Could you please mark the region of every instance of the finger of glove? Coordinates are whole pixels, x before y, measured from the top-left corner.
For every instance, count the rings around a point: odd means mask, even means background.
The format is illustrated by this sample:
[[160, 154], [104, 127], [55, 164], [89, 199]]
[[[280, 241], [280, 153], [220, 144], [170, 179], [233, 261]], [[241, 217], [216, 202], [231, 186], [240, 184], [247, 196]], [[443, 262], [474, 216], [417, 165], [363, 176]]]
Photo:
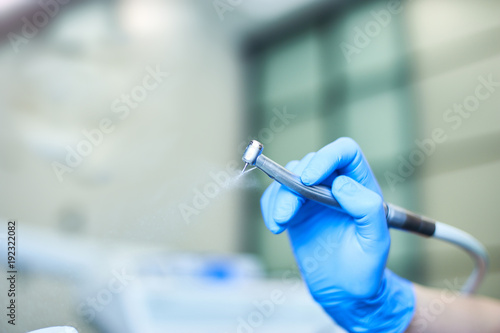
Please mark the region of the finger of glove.
[[373, 174], [371, 169], [362, 152], [358, 144], [352, 138], [340, 138], [319, 150], [301, 174], [301, 181], [307, 185], [315, 185], [320, 183], [330, 176], [334, 171], [338, 170], [339, 174], [345, 175], [357, 181], [357, 182], [382, 195], [380, 188]]
[[276, 194], [279, 189], [281, 185], [275, 181], [265, 190], [265, 191], [260, 200], [261, 206], [261, 210], [265, 225], [273, 234], [278, 234], [282, 232], [286, 229], [284, 226], [279, 226], [275, 221], [272, 216], [274, 210], [275, 200]]
[[365, 240], [370, 241], [379, 241], [389, 239], [387, 223], [383, 206], [383, 201], [380, 195], [357, 182], [349, 177], [341, 175], [336, 178], [332, 185], [332, 193], [347, 214], [353, 218], [356, 224], [356, 230], [359, 236]]
[[[285, 186], [281, 186], [276, 195], [273, 216], [274, 221], [279, 225], [283, 226], [287, 224], [295, 215], [300, 209], [306, 200], [306, 199], [292, 192], [287, 188]], [[301, 174], [303, 170], [307, 165], [314, 155], [314, 153], [308, 153], [300, 162], [294, 163], [290, 163], [285, 167], [296, 174]]]
[[[262, 213], [266, 227], [274, 234], [278, 234], [286, 230], [286, 225], [280, 226], [275, 220], [273, 216], [275, 210], [276, 204], [276, 200], [278, 193], [283, 186], [275, 181], [266, 189], [266, 190], [261, 198], [261, 207]], [[290, 162], [284, 167], [291, 171], [300, 162], [295, 160]]]

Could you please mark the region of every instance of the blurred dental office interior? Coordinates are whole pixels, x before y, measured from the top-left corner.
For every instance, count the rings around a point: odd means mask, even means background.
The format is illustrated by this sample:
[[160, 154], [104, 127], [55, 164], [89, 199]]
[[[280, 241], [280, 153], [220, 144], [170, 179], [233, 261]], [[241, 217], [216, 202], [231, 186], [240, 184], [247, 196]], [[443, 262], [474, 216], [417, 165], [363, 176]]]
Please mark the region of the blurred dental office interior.
[[[359, 143], [382, 188], [385, 200], [463, 229], [482, 241], [490, 255], [490, 269], [478, 293], [500, 299], [499, 189], [500, 185], [500, 3], [495, 1], [435, 0], [404, 1], [290, 0], [263, 1], [145, 0], [40, 0], [9, 0], [0, 2], [0, 201], [2, 268], [6, 261], [7, 220], [17, 220], [17, 326], [0, 322], [0, 332], [24, 332], [50, 326], [67, 325], [85, 333], [118, 332], [342, 332], [311, 299], [296, 267], [286, 234], [273, 235], [264, 226], [258, 201], [271, 180], [258, 170], [238, 178], [243, 150], [250, 139], [262, 141], [266, 155], [283, 165], [346, 135]], [[464, 282], [474, 265], [466, 253], [451, 245], [391, 229], [392, 242], [388, 265], [396, 273], [419, 284], [454, 289]], [[8, 280], [0, 278], [0, 291], [8, 290]]]

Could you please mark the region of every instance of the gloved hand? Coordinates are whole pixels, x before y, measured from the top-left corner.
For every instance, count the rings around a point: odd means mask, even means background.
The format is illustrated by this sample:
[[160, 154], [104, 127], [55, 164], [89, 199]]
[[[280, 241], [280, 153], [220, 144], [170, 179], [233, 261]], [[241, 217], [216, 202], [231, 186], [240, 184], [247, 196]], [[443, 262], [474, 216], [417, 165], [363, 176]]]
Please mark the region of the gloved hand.
[[269, 186], [261, 198], [262, 213], [267, 227], [276, 234], [287, 230], [297, 263], [303, 277], [313, 297], [336, 322], [350, 332], [403, 332], [409, 324], [413, 316], [415, 301], [412, 284], [386, 269], [386, 262], [390, 246], [390, 238], [385, 215], [381, 190], [368, 164], [359, 147], [351, 138], [340, 138], [317, 152], [308, 154], [300, 161], [292, 161], [285, 167], [300, 176], [304, 185], [314, 185], [321, 184], [331, 186], [332, 192], [345, 212], [334, 210], [294, 194], [276, 182]]

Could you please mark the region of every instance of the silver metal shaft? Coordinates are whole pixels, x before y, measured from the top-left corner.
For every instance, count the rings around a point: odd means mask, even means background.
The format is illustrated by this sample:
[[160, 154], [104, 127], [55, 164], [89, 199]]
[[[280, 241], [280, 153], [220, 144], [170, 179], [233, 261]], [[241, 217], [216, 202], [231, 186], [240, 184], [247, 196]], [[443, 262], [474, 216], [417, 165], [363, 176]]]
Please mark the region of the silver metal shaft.
[[245, 163], [245, 164], [241, 172], [242, 175], [244, 173], [246, 169], [249, 164], [250, 163]]

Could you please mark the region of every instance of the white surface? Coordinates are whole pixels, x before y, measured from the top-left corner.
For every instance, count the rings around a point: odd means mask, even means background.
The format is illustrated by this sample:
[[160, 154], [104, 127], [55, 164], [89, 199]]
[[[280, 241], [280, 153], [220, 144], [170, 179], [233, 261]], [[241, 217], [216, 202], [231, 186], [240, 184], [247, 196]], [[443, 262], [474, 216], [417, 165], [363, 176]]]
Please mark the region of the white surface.
[[71, 327], [65, 326], [60, 326], [58, 327], [53, 327], [45, 328], [29, 332], [27, 333], [78, 333], [77, 330]]
[[[342, 332], [312, 299], [300, 281], [257, 280], [236, 282], [149, 277], [144, 278], [130, 286], [123, 295], [122, 304], [127, 325], [132, 333], [146, 332], [150, 333], [171, 332], [184, 333], [193, 332], [244, 332], [251, 331], [255, 333], [272, 332], [299, 332], [303, 333], [324, 332]], [[281, 302], [276, 303], [271, 301], [273, 293], [279, 293]]]

